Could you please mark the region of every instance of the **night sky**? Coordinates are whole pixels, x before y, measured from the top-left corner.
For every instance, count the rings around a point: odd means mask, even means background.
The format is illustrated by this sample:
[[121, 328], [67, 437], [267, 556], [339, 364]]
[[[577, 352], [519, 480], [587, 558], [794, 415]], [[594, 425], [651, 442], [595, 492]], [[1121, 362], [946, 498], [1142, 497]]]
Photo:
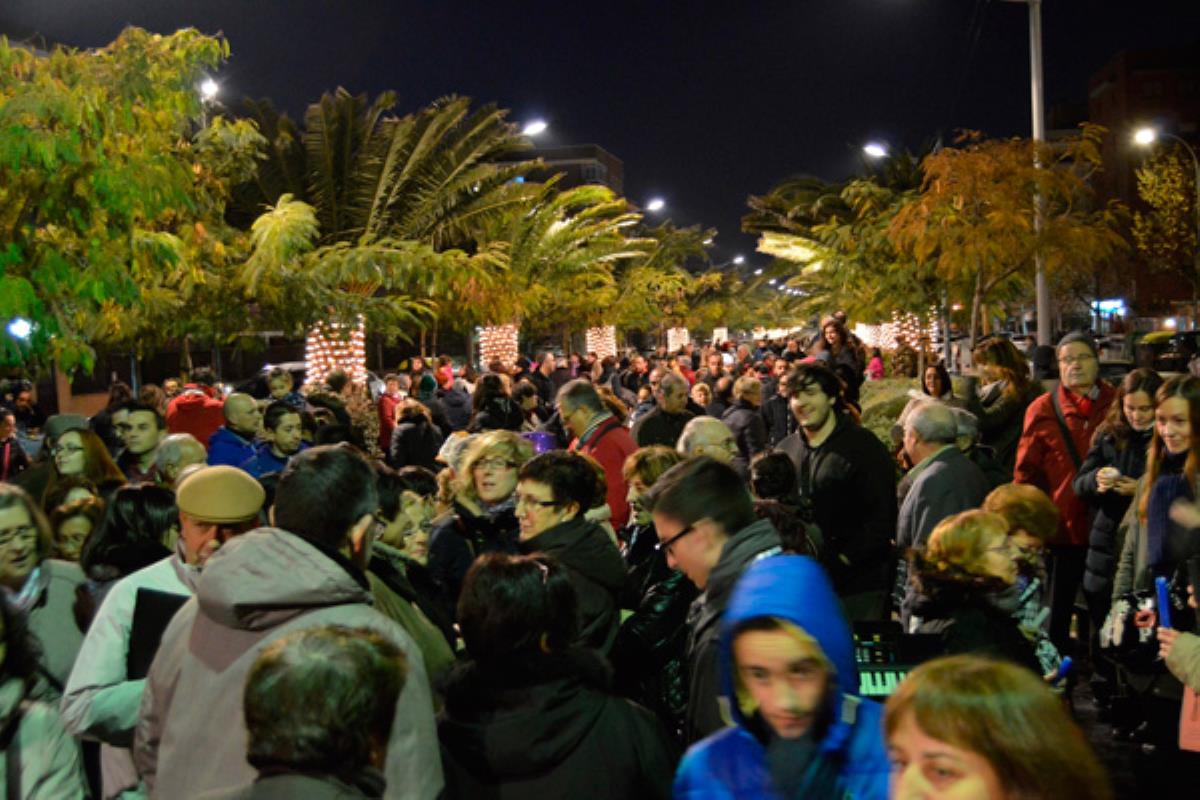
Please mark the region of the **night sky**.
[[[88, 47], [109, 43], [128, 23], [165, 33], [186, 25], [229, 37], [233, 56], [218, 75], [226, 102], [247, 95], [269, 98], [298, 118], [307, 104], [339, 84], [354, 92], [397, 91], [401, 114], [451, 92], [509, 107], [515, 120], [543, 117], [552, 125], [550, 143], [596, 142], [625, 161], [625, 193], [636, 203], [661, 194], [675, 223], [713, 225], [720, 231], [714, 261], [744, 252], [754, 264], [754, 239], [738, 230], [747, 194], [762, 193], [788, 175], [804, 173], [837, 180], [862, 169], [859, 147], [872, 138], [910, 149], [959, 128], [979, 128], [992, 135], [1029, 135], [1028, 7], [999, 0], [793, 0], [789, 2], [442, 2], [275, 0], [0, 0], [0, 33]], [[1060, 102], [1085, 103], [1088, 77], [1121, 49], [1182, 45], [1200, 38], [1200, 3], [1195, 0], [1045, 0], [1043, 14], [1047, 109]]]

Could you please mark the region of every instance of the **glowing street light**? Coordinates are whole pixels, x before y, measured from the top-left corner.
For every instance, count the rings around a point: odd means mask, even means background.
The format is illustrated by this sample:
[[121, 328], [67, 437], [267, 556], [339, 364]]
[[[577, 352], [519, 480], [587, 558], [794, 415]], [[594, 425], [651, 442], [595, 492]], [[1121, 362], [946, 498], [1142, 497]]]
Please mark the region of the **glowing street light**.
[[23, 340], [27, 340], [30, 336], [32, 332], [32, 324], [26, 319], [17, 317], [8, 324], [7, 329], [8, 333], [14, 337]]
[[543, 119], [536, 119], [527, 123], [522, 130], [522, 135], [532, 137], [537, 136], [545, 132], [549, 126]]
[[[1194, 189], [1198, 200], [1195, 204], [1195, 222], [1197, 237], [1197, 241], [1193, 256], [1193, 267], [1196, 275], [1200, 275], [1200, 157], [1187, 141], [1172, 133], [1160, 133], [1152, 127], [1144, 127], [1135, 132], [1134, 139], [1137, 144], [1147, 147], [1153, 144], [1161, 135], [1176, 141], [1187, 151], [1193, 161], [1194, 173]], [[1198, 321], [1194, 320], [1192, 325], [1196, 325]]]
[[873, 159], [881, 159], [888, 157], [888, 151], [885, 145], [878, 142], [870, 142], [863, 146], [863, 152], [869, 157]]
[[745, 257], [741, 255], [738, 255], [733, 258], [732, 263], [736, 265], [742, 265], [745, 261]]
[[711, 246], [714, 241], [713, 237], [708, 237], [703, 240], [702, 244], [705, 246]]
[[646, 206], [646, 210], [653, 213], [661, 212], [665, 207], [665, 201], [660, 197], [656, 197], [651, 199], [650, 199]]
[[762, 268], [758, 268], [754, 270], [754, 275], [761, 275], [763, 271]]
[[219, 85], [213, 78], [207, 78], [200, 84], [200, 93], [203, 100], [209, 102], [215, 98], [219, 92]]

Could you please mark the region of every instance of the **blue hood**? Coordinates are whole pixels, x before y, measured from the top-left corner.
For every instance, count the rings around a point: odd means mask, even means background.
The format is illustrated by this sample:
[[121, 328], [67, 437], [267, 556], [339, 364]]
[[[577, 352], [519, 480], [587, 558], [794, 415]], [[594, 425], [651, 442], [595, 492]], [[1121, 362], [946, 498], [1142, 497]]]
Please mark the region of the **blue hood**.
[[838, 748], [844, 741], [854, 720], [843, 713], [846, 696], [858, 699], [859, 682], [851, 630], [827, 574], [817, 562], [809, 557], [788, 555], [757, 560], [747, 569], [736, 585], [722, 623], [720, 657], [721, 683], [724, 695], [729, 699], [731, 713], [740, 726], [746, 722], [738, 706], [734, 687], [732, 657], [732, 632], [739, 623], [752, 618], [768, 616], [788, 621], [800, 628], [815, 639], [836, 671], [836, 692], [830, 692], [834, 723], [822, 744], [822, 749]]

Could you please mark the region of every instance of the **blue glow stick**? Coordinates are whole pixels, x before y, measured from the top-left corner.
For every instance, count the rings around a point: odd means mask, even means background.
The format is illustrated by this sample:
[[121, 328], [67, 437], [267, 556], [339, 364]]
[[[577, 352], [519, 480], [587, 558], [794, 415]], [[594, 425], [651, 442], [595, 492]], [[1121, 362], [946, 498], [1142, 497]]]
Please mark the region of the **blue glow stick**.
[[1069, 656], [1065, 656], [1061, 661], [1050, 681], [1050, 685], [1057, 685], [1064, 679], [1073, 667], [1073, 659]]
[[1170, 604], [1168, 594], [1168, 586], [1166, 578], [1160, 576], [1155, 579], [1155, 584], [1157, 592], [1158, 605], [1159, 627], [1172, 628], [1170, 613]]

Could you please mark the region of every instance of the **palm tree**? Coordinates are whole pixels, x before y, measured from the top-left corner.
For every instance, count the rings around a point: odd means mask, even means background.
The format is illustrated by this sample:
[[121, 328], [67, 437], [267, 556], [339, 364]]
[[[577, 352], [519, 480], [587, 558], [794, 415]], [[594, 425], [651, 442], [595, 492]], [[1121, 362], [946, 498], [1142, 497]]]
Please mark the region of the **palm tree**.
[[395, 93], [383, 93], [373, 102], [340, 89], [307, 108], [303, 131], [265, 102], [244, 105], [268, 141], [267, 155], [254, 180], [239, 187], [234, 217], [254, 218], [254, 250], [239, 279], [247, 293], [285, 294], [299, 298], [298, 311], [308, 314], [323, 307], [307, 324], [325, 320], [353, 325], [362, 317], [378, 332], [404, 336], [429, 324], [443, 299], [495, 285], [506, 264], [503, 246], [477, 244], [478, 231], [527, 204], [532, 188], [516, 181], [537, 164], [497, 160], [527, 145], [497, 107], [490, 105], [471, 111], [469, 98], [446, 97], [415, 113], [398, 118], [388, 114], [395, 104]]
[[616, 301], [620, 288], [614, 274], [622, 263], [646, 260], [654, 250], [654, 239], [626, 235], [642, 218], [605, 186], [587, 185], [559, 191], [557, 176], [544, 184], [537, 185], [526, 209], [515, 209], [488, 227], [483, 241], [505, 248], [509, 262], [506, 282], [485, 296], [471, 297], [471, 303], [483, 322], [523, 325], [535, 320], [537, 332], [568, 332], [589, 321], [598, 322]]

